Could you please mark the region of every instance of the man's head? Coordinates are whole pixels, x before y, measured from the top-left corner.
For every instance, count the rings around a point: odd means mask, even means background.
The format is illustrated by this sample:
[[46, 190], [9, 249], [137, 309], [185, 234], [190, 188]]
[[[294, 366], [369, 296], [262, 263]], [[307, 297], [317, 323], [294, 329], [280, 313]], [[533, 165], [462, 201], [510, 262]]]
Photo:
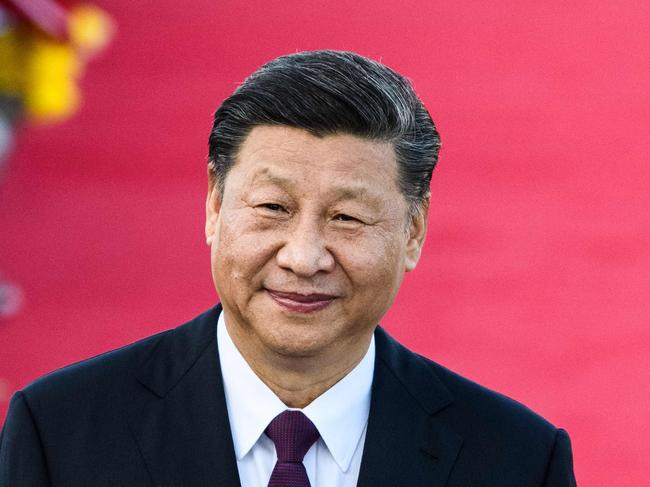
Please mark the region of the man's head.
[[386, 66], [351, 52], [324, 50], [303, 52], [279, 57], [262, 66], [246, 80], [217, 110], [209, 142], [209, 163], [211, 176], [222, 191], [227, 175], [245, 138], [253, 127], [261, 125], [284, 125], [303, 129], [319, 137], [339, 133], [349, 134], [372, 140], [389, 142], [394, 148], [398, 167], [399, 187], [408, 203], [411, 215], [428, 203], [430, 177], [439, 157], [440, 138], [428, 112], [406, 79]]
[[394, 299], [406, 271], [412, 270], [418, 261], [426, 232], [429, 183], [440, 141], [428, 113], [405, 79], [388, 68], [352, 53], [323, 51], [281, 57], [260, 68], [218, 109], [210, 139], [210, 183], [206, 209], [206, 237], [211, 249], [213, 278], [226, 314], [229, 332], [249, 363], [263, 364], [269, 361], [315, 359], [319, 366], [336, 368], [357, 363], [366, 349], [373, 330]]

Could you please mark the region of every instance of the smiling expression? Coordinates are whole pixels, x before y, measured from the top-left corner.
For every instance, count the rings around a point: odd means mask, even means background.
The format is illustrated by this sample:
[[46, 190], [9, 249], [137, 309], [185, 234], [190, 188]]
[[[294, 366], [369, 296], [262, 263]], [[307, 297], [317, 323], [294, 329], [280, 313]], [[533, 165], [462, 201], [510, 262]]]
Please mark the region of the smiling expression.
[[210, 188], [206, 205], [206, 237], [210, 246], [213, 278], [225, 312], [229, 330], [235, 342], [250, 361], [267, 354], [295, 357], [362, 355], [378, 322], [395, 298], [405, 271], [415, 268], [426, 230], [425, 215], [410, 219], [406, 201], [397, 185], [397, 165], [392, 144], [344, 134], [317, 137], [301, 129], [282, 126], [259, 126], [252, 129], [242, 145], [226, 178], [223, 194], [214, 186]]

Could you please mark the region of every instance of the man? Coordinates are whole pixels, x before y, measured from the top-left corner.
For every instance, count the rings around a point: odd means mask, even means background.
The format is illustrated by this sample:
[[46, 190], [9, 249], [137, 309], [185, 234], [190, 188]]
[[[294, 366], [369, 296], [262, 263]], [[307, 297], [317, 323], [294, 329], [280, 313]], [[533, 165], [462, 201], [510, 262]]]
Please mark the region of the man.
[[0, 445], [0, 478], [3, 486], [242, 486], [246, 487], [403, 486], [574, 486], [569, 436], [521, 405], [477, 385], [402, 347], [377, 326], [399, 289], [404, 273], [416, 267], [425, 237], [430, 175], [437, 161], [439, 137], [426, 109], [403, 77], [383, 65], [349, 52], [315, 51], [281, 57], [265, 65], [245, 81], [217, 110], [209, 146], [209, 185], [206, 203], [206, 240], [211, 249], [212, 275], [222, 304], [178, 328], [50, 374], [14, 395]]

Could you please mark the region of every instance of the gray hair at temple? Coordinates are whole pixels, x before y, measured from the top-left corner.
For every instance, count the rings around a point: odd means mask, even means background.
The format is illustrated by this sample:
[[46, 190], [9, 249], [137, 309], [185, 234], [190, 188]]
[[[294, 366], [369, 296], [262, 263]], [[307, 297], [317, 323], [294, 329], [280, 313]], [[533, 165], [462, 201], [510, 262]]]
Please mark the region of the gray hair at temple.
[[428, 203], [431, 174], [437, 162], [440, 145], [440, 138], [429, 113], [406, 78], [384, 65], [354, 53], [345, 51], [322, 50], [300, 52], [279, 57], [262, 66], [244, 81], [222, 104], [215, 113], [213, 127], [210, 134], [208, 158], [211, 182], [218, 185], [219, 193], [223, 194], [226, 178], [241, 145], [253, 127], [261, 125], [284, 125], [303, 129], [318, 137], [342, 133], [349, 134], [373, 140], [390, 142], [394, 147], [398, 168], [398, 184], [408, 204], [411, 216], [417, 213]]

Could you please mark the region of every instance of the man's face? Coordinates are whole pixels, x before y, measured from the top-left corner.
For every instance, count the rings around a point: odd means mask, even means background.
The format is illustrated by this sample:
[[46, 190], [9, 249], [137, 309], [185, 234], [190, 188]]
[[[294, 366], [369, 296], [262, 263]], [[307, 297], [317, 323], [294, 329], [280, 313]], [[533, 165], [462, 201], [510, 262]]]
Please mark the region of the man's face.
[[227, 177], [223, 196], [214, 186], [210, 189], [207, 202], [206, 236], [210, 246], [213, 278], [226, 314], [229, 330], [240, 348], [245, 348], [250, 358], [271, 354], [287, 357], [333, 357], [363, 353], [375, 327], [394, 299], [405, 272], [415, 268], [426, 230], [425, 215], [410, 219], [406, 202], [397, 185], [397, 166], [392, 145], [344, 134], [316, 137], [301, 129], [282, 126], [260, 126], [254, 128], [245, 140]]

